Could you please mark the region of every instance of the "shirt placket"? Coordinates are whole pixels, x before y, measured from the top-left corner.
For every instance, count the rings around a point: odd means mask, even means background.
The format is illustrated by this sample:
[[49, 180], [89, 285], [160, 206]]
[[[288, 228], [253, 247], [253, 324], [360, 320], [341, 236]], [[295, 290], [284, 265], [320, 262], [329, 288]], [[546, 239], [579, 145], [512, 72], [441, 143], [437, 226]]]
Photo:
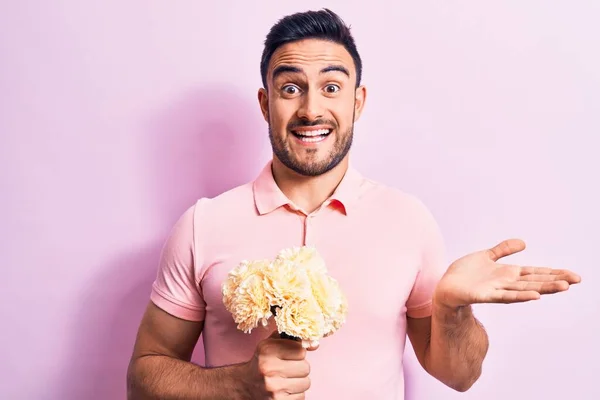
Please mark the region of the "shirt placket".
[[316, 241], [315, 216], [314, 214], [308, 214], [304, 219], [304, 246], [312, 246], [316, 245]]

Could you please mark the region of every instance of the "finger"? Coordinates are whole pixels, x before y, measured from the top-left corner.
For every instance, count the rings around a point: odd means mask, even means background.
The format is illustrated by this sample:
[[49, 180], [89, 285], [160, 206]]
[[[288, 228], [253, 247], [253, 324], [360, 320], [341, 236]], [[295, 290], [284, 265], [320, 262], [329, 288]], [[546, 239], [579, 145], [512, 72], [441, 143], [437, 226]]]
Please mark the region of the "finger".
[[[285, 392], [291, 395], [302, 394], [306, 392], [310, 388], [311, 384], [310, 378], [305, 377], [303, 378], [292, 378], [286, 380], [286, 387]], [[296, 397], [291, 397], [294, 398]]]
[[303, 360], [306, 356], [306, 349], [302, 348], [301, 342], [284, 339], [270, 337], [262, 342], [259, 347], [259, 353], [264, 356], [275, 357], [281, 360]]
[[556, 293], [568, 290], [569, 286], [568, 282], [564, 281], [538, 282], [526, 281], [518, 281], [514, 282], [511, 282], [504, 285], [504, 289], [511, 291], [518, 291], [525, 292], [534, 291], [542, 295]]
[[282, 363], [281, 375], [285, 378], [303, 378], [307, 377], [310, 373], [310, 364], [305, 360], [288, 360], [284, 361], [281, 361]]
[[517, 279], [520, 281], [544, 282], [549, 282], [561, 280], [565, 280], [566, 282], [565, 276], [561, 275], [545, 274], [525, 274], [527, 275], [522, 275]]
[[521, 267], [520, 276], [537, 276], [538, 278], [530, 278], [533, 279], [539, 279], [539, 275], [540, 276], [546, 276], [553, 277], [554, 280], [563, 280], [568, 282], [571, 284], [581, 283], [581, 277], [577, 274], [571, 271], [563, 269], [556, 269], [541, 267]]
[[520, 267], [520, 274], [523, 275], [556, 275], [556, 273], [562, 270], [558, 270], [546, 267]]
[[536, 291], [529, 291], [507, 290], [497, 290], [494, 295], [488, 302], [491, 303], [503, 303], [507, 304], [514, 303], [519, 303], [537, 300], [540, 298], [540, 294]]
[[301, 342], [292, 341], [287, 339], [275, 339], [274, 342], [276, 346], [276, 355], [279, 359], [284, 360], [289, 360], [293, 361], [298, 360], [303, 360], [306, 358], [306, 354], [307, 350], [301, 346]]
[[570, 284], [574, 284], [579, 282], [581, 280], [569, 275], [536, 275], [532, 274], [530, 275], [523, 275], [518, 278], [519, 281], [540, 282], [545, 282], [564, 281]]
[[502, 242], [487, 251], [490, 258], [494, 261], [496, 261], [502, 258], [524, 250], [526, 246], [522, 240], [518, 239], [509, 239]]
[[286, 400], [306, 400], [305, 393], [300, 393], [298, 394], [290, 394], [285, 397]]

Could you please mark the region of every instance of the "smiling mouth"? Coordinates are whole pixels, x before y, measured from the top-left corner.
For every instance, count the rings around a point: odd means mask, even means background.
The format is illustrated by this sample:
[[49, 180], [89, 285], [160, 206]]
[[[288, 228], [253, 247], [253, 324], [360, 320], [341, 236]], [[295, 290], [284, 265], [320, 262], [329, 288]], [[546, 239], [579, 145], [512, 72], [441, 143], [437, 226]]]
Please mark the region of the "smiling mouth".
[[291, 131], [293, 135], [302, 141], [308, 143], [314, 143], [319, 142], [325, 139], [332, 131], [332, 129], [317, 129], [315, 130], [293, 130]]

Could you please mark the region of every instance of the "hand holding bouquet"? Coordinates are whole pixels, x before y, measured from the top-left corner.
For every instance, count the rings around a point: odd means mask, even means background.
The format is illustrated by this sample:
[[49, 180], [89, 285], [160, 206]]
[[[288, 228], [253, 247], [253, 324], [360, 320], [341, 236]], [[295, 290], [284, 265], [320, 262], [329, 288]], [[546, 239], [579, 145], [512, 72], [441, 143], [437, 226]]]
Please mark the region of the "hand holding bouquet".
[[223, 302], [227, 310], [231, 313], [238, 328], [248, 334], [259, 325], [267, 326], [270, 318], [274, 318], [281, 337], [286, 337], [315, 345], [322, 338], [330, 335], [337, 331], [345, 321], [347, 310], [347, 301], [336, 280], [328, 275], [324, 260], [320, 257], [315, 248], [306, 246], [284, 249], [272, 260], [243, 261], [230, 272], [222, 287]]

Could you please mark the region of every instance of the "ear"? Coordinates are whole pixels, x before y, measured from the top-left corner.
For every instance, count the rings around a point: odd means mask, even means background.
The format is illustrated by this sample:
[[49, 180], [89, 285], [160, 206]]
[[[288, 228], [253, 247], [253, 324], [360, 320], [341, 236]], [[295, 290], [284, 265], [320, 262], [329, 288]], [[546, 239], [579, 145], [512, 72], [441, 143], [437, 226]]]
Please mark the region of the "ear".
[[260, 88], [258, 92], [258, 98], [260, 107], [264, 118], [267, 123], [269, 122], [269, 115], [268, 94], [266, 90], [267, 89], [262, 88]]
[[367, 91], [365, 86], [361, 86], [356, 89], [355, 96], [355, 116], [354, 121], [356, 122], [360, 117], [362, 113], [365, 103], [366, 99]]

